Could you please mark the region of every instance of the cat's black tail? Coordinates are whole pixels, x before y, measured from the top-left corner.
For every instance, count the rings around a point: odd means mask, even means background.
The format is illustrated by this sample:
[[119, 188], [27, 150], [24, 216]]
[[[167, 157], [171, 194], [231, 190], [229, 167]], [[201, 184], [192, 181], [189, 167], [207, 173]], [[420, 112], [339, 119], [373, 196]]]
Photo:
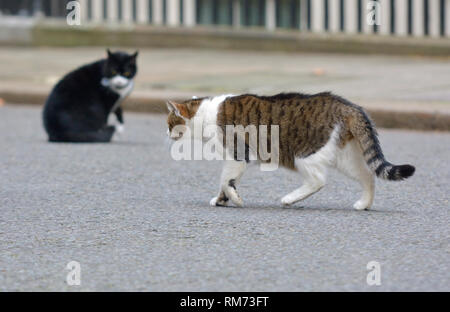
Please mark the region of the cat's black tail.
[[349, 122], [349, 130], [359, 142], [363, 152], [363, 155], [368, 166], [371, 170], [374, 173], [380, 178], [392, 181], [401, 181], [413, 175], [415, 171], [415, 167], [410, 165], [394, 165], [387, 161], [385, 158], [378, 139], [377, 133], [372, 122], [362, 108], [359, 108], [355, 118], [351, 118]]
[[105, 143], [110, 142], [113, 135], [115, 131], [115, 126], [108, 126], [97, 131], [87, 132], [65, 132], [54, 134], [49, 134], [49, 141], [51, 142], [86, 143]]

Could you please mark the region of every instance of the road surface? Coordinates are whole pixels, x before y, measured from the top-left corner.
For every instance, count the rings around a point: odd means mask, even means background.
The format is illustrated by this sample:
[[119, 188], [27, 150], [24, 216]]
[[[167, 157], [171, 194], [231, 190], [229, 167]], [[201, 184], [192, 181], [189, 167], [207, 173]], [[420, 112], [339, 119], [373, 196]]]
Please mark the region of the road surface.
[[[166, 141], [164, 116], [126, 114], [126, 133], [111, 144], [51, 144], [46, 142], [38, 108], [5, 105], [0, 110], [0, 290], [65, 291], [94, 290], [183, 291], [385, 291], [450, 290], [450, 225], [449, 182], [450, 134], [386, 130], [380, 130], [381, 141], [388, 159], [395, 163], [412, 163], [418, 168], [413, 179], [400, 183], [378, 182], [374, 209], [364, 213], [350, 208], [359, 195], [358, 184], [332, 172], [328, 185], [319, 193], [287, 210], [280, 203], [280, 198], [300, 185], [300, 181], [294, 173], [282, 170], [272, 173], [252, 168], [245, 174], [240, 189], [246, 208], [209, 207], [209, 201], [217, 192], [221, 162], [191, 161], [178, 162], [171, 159]], [[81, 286], [68, 286], [65, 279], [69, 271], [65, 266], [72, 261], [80, 262], [81, 269]], [[369, 271], [366, 267], [371, 260], [381, 264], [381, 286], [368, 286], [366, 280]]]

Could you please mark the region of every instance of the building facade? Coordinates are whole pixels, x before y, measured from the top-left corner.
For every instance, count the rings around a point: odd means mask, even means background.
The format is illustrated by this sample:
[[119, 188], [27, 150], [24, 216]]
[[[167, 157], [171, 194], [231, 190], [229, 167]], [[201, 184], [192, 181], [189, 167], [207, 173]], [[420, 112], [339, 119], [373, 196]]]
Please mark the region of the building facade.
[[[281, 0], [77, 0], [80, 4], [82, 21], [86, 23], [114, 23], [164, 25], [170, 27], [214, 26], [219, 27], [248, 27], [264, 29], [271, 31], [278, 29], [289, 29], [317, 33], [341, 33], [352, 34], [361, 33], [379, 35], [410, 36], [427, 36], [446, 39], [450, 36], [450, 0]], [[68, 12], [66, 6], [70, 1], [66, 0], [0, 0], [0, 10], [2, 14], [31, 16], [37, 13], [50, 17], [64, 17]]]

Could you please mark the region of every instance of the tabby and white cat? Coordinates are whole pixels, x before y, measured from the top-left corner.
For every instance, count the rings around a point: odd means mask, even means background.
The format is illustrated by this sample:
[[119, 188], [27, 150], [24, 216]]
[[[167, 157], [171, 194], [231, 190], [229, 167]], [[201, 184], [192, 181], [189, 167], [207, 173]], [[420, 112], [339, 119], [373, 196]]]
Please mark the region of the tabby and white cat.
[[[208, 98], [195, 98], [179, 103], [168, 101], [169, 114], [167, 119], [169, 136], [176, 140], [182, 138], [185, 132], [174, 133], [177, 125], [183, 125], [190, 129], [189, 133], [194, 133], [193, 128], [197, 126], [204, 127], [215, 124], [225, 132], [226, 125], [241, 125], [245, 127], [249, 125], [279, 125], [279, 164], [287, 168], [298, 171], [303, 179], [303, 185], [282, 198], [283, 205], [291, 205], [308, 197], [317, 192], [325, 185], [327, 168], [334, 168], [359, 182], [363, 189], [362, 197], [353, 205], [356, 210], [370, 209], [374, 198], [375, 176], [386, 180], [400, 181], [413, 175], [415, 168], [410, 165], [397, 166], [390, 163], [384, 157], [373, 123], [362, 108], [338, 96], [328, 93], [309, 95], [293, 93], [270, 96], [260, 96], [249, 94], [234, 96], [224, 96]], [[225, 160], [221, 178], [219, 194], [210, 201], [211, 205], [224, 206], [231, 200], [236, 206], [242, 206], [243, 202], [236, 189], [238, 183], [247, 166], [248, 160]], [[229, 146], [224, 146], [225, 150], [235, 150]], [[201, 125], [196, 124], [196, 120], [201, 120]]]

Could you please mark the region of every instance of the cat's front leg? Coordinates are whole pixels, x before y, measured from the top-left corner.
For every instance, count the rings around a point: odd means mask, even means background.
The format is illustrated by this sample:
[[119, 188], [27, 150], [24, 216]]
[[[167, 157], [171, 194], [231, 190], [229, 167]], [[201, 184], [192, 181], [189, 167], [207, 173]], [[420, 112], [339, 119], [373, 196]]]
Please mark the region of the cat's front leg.
[[115, 127], [117, 133], [121, 134], [123, 133], [125, 129], [124, 127], [123, 112], [122, 108], [119, 106], [114, 112], [115, 115], [119, 123]]
[[122, 124], [116, 124], [115, 126], [114, 124], [115, 130], [118, 134], [122, 134], [125, 130], [124, 125]]
[[236, 206], [243, 207], [243, 201], [237, 192], [236, 186], [239, 181], [246, 168], [246, 161], [226, 160], [223, 169], [221, 177], [221, 188], [218, 196], [211, 200], [210, 204], [216, 206], [225, 206], [230, 199]]
[[210, 205], [213, 206], [227, 206], [229, 201], [229, 199], [225, 194], [223, 191], [220, 191], [218, 195], [219, 196], [214, 197], [210, 202]]

